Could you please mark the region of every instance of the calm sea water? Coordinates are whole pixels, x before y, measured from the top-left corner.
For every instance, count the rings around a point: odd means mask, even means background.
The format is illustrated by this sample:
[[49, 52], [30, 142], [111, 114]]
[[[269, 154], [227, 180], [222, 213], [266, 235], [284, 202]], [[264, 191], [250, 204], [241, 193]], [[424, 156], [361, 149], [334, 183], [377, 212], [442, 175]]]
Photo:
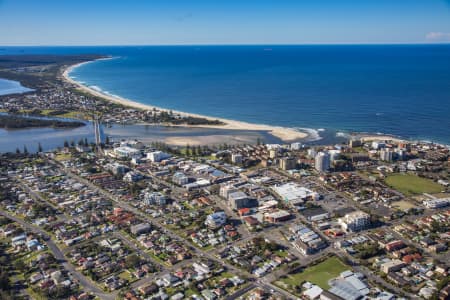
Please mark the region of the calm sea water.
[[22, 93], [31, 91], [33, 90], [22, 86], [19, 82], [10, 80], [2, 79], [0, 77], [0, 96], [5, 95], [11, 94]]
[[0, 153], [5, 152], [15, 152], [17, 148], [22, 151], [25, 145], [29, 152], [36, 152], [40, 143], [44, 151], [55, 149], [58, 147], [63, 147], [65, 141], [79, 143], [77, 142], [86, 138], [90, 143], [95, 141], [93, 126], [90, 124], [82, 127], [69, 129], [41, 128], [13, 129], [6, 129], [0, 128]]
[[0, 54], [61, 53], [93, 53], [114, 55], [117, 59], [94, 62], [76, 69], [71, 74], [75, 79], [114, 95], [118, 95], [144, 103], [178, 110], [246, 121], [300, 128], [324, 129], [328, 131], [387, 133], [409, 138], [431, 140], [450, 144], [450, 45], [385, 45], [369, 46], [356, 45], [352, 46], [248, 46], [114, 47], [4, 48]]
[[[77, 143], [81, 140], [87, 139], [90, 143], [95, 141], [94, 126], [89, 122], [85, 122], [85, 126], [74, 128], [54, 128], [50, 127], [38, 128], [31, 128], [9, 129], [0, 128], [0, 153], [7, 152], [15, 152], [17, 148], [22, 152], [25, 146], [29, 152], [37, 152], [40, 144], [44, 151], [55, 149], [58, 147], [64, 147], [64, 141]], [[76, 121], [71, 119], [46, 117], [29, 117], [31, 118], [35, 118], [66, 121]], [[104, 138], [104, 133], [102, 128], [101, 131], [101, 137]], [[6, 113], [0, 112], [0, 115], [9, 115]], [[22, 116], [27, 118], [30, 116]]]

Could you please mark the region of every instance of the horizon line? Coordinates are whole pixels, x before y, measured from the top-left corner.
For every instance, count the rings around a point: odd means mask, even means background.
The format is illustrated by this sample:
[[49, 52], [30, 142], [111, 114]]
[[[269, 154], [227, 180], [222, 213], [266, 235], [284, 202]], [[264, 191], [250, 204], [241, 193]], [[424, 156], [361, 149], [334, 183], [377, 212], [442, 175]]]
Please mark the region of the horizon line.
[[0, 44], [0, 47], [150, 47], [173, 46], [194, 46], [198, 47], [207, 46], [347, 46], [366, 46], [374, 45], [372, 46], [407, 45], [450, 45], [450, 42], [444, 41], [446, 42], [417, 42], [405, 43], [401, 42], [395, 43], [330, 43], [276, 43], [272, 44], [268, 43], [229, 43], [205, 44], [201, 43], [183, 44], [94, 44], [90, 45], [86, 44], [23, 44], [25, 45], [17, 44], [12, 44], [4, 45]]

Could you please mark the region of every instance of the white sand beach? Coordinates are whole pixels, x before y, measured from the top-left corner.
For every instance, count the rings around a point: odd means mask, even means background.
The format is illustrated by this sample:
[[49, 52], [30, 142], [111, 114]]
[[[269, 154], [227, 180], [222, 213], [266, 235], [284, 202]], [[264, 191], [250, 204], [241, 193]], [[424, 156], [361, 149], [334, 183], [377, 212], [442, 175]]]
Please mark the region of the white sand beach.
[[407, 142], [406, 141], [406, 140], [392, 136], [388, 135], [368, 135], [360, 134], [362, 135], [358, 135], [363, 142], [372, 141], [391, 141], [395, 143]]
[[[218, 118], [172, 110], [172, 112], [184, 116], [189, 116], [209, 119], [212, 120], [218, 120], [226, 124], [223, 125], [181, 125], [188, 127], [214, 128], [218, 129], [245, 130], [266, 131], [272, 135], [286, 142], [294, 141], [306, 138], [309, 135], [291, 128], [261, 124], [257, 124], [240, 121]], [[133, 108], [145, 110], [150, 110], [155, 109], [163, 111], [170, 111], [167, 109], [139, 103], [129, 99], [109, 95], [82, 84], [73, 79], [69, 76], [70, 72], [75, 68], [91, 62], [84, 62], [73, 65], [64, 70], [63, 77], [66, 81], [76, 86], [81, 90], [109, 101]], [[102, 58], [99, 60], [110, 59], [112, 58]]]

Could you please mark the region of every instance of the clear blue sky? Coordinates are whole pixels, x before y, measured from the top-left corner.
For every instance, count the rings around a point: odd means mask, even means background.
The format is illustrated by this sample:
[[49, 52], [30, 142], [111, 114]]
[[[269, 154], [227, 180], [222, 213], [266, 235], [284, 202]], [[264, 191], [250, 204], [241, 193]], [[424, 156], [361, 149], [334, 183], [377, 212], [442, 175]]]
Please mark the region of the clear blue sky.
[[0, 45], [115, 45], [202, 44], [307, 44], [364, 43], [427, 43], [450, 42], [450, 0], [270, 0], [124, 0], [120, 1], [108, 0], [0, 0]]

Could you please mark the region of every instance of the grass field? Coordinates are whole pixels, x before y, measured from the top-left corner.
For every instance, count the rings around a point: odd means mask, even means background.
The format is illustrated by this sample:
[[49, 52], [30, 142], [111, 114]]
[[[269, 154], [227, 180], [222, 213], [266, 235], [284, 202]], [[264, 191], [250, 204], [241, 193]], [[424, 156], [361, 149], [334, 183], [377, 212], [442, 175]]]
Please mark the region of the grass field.
[[288, 277], [280, 280], [282, 282], [294, 286], [300, 285], [302, 282], [307, 281], [318, 285], [323, 289], [329, 289], [328, 281], [333, 278], [338, 277], [342, 271], [350, 270], [350, 267], [346, 265], [340, 260], [336, 257], [332, 257], [314, 266], [309, 267], [302, 272], [292, 275], [288, 275]]
[[137, 278], [133, 276], [132, 275], [128, 270], [124, 270], [126, 271], [121, 272], [118, 276], [123, 279], [128, 280], [129, 283], [133, 283], [133, 282], [137, 281]]
[[442, 186], [428, 179], [419, 177], [415, 175], [408, 174], [402, 175], [404, 174], [394, 174], [396, 175], [391, 175], [386, 178], [385, 181], [387, 185], [397, 190], [406, 195], [410, 195], [426, 193], [438, 193], [442, 191]]
[[66, 154], [60, 153], [56, 155], [55, 159], [58, 161], [66, 161], [70, 159], [71, 158], [71, 154], [69, 153]]

